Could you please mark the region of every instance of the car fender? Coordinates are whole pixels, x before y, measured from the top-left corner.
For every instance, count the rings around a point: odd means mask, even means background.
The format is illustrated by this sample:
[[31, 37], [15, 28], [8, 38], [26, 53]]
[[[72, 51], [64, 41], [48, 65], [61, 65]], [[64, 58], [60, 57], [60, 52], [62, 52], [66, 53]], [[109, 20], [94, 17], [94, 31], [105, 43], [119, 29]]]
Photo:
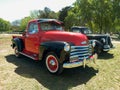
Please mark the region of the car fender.
[[94, 40], [96, 44], [95, 46], [103, 48], [103, 44], [99, 41], [98, 40]]
[[22, 51], [24, 47], [22, 39], [17, 38], [13, 38], [15, 39], [12, 39], [12, 47], [13, 49], [16, 45], [18, 49], [18, 51], [22, 52], [20, 51]]
[[47, 41], [49, 42], [45, 42], [41, 43], [40, 47], [40, 51], [39, 58], [40, 60], [44, 59], [45, 55], [49, 52], [54, 52], [56, 54], [60, 61], [58, 62], [62, 63], [64, 61], [66, 61], [64, 60], [68, 57], [69, 53], [69, 50], [68, 52], [64, 51], [64, 47], [66, 43], [67, 42], [59, 41]]

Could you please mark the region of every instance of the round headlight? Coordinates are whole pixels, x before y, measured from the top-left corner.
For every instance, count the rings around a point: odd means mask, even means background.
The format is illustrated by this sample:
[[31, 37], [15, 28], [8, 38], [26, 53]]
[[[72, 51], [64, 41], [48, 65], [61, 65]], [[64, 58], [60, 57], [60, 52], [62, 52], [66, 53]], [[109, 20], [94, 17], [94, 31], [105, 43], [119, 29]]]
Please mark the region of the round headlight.
[[103, 38], [101, 39], [104, 44], [105, 42], [105, 38]]
[[91, 47], [95, 47], [96, 43], [95, 40], [89, 40], [89, 43], [93, 46]]
[[66, 43], [64, 47], [65, 52], [66, 51], [69, 51], [70, 49], [70, 45]]
[[95, 44], [95, 40], [92, 41], [92, 46], [95, 47], [96, 43]]

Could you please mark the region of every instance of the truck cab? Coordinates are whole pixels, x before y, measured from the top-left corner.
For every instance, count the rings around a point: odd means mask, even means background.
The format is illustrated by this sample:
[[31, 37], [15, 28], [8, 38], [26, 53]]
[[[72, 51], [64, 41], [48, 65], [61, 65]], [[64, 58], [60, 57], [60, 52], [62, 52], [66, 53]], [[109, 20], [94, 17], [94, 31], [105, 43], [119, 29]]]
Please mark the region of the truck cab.
[[31, 20], [28, 24], [25, 33], [21, 36], [13, 36], [12, 41], [12, 48], [14, 49], [16, 58], [17, 57], [21, 57], [19, 56], [24, 55], [35, 60], [44, 60], [46, 67], [49, 72], [53, 74], [60, 74], [63, 70], [65, 68], [72, 68], [82, 66], [86, 67], [84, 66], [90, 61], [91, 61], [95, 62], [97, 58], [97, 54], [93, 54], [93, 48], [92, 44], [90, 44], [87, 38], [84, 34], [79, 33], [67, 32], [64, 31], [63, 23], [55, 19], [34, 19], [36, 20]]

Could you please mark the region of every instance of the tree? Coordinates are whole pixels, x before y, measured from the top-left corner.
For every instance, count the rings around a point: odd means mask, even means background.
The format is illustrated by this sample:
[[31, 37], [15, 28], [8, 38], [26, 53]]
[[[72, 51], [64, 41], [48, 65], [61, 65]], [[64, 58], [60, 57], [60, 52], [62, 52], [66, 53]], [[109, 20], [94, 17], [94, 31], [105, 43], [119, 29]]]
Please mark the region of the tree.
[[0, 31], [9, 31], [11, 26], [10, 24], [11, 23], [7, 21], [2, 19], [1, 17], [0, 20]]
[[26, 17], [21, 20], [20, 27], [21, 31], [25, 31], [26, 27], [27, 27], [28, 23], [32, 18], [29, 16], [27, 17]]
[[112, 28], [115, 32], [119, 32], [120, 34], [120, 14], [119, 16], [120, 10], [120, 0], [111, 0], [112, 4], [112, 9], [113, 7], [112, 14], [112, 19], [113, 25], [112, 23], [113, 28]]
[[[120, 8], [120, 0], [76, 0], [76, 1], [73, 5], [72, 11], [71, 9], [68, 13], [68, 15], [65, 20], [66, 20], [66, 23], [71, 23], [68, 21], [72, 21], [67, 19], [76, 19], [71, 22], [75, 24], [74, 25], [79, 25], [83, 26], [84, 25], [89, 27], [95, 31], [99, 32], [100, 33], [113, 32], [119, 29], [120, 31], [120, 25], [119, 27], [120, 21], [120, 14], [119, 16], [120, 10], [119, 12]], [[70, 24], [72, 25], [74, 24]]]
[[16, 20], [12, 22], [11, 25], [11, 30], [15, 32], [17, 32], [21, 31], [20, 26], [21, 20]]
[[53, 10], [52, 12], [48, 7], [45, 7], [44, 10], [37, 10], [31, 11], [31, 15], [29, 15], [33, 18], [38, 18], [36, 19], [43, 18], [53, 18], [57, 19], [58, 18], [57, 13], [56, 14]]
[[[64, 21], [65, 23], [65, 27], [66, 29], [70, 29], [71, 26], [79, 25], [79, 20], [78, 15], [74, 13], [71, 11], [69, 13], [68, 11], [68, 16], [66, 16]], [[73, 10], [74, 12], [74, 9]]]
[[66, 16], [68, 15], [68, 11], [73, 7], [70, 6], [66, 6], [68, 7], [61, 8], [63, 9], [59, 11], [59, 19], [60, 21], [64, 21]]

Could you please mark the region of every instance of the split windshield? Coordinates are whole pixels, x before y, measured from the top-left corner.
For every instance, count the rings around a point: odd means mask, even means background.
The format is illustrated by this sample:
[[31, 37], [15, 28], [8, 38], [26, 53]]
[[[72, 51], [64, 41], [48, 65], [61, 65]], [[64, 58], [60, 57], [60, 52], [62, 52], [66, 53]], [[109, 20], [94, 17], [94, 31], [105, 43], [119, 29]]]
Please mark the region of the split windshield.
[[40, 23], [41, 28], [43, 31], [54, 30], [58, 30], [62, 31], [63, 29], [62, 25], [54, 22], [44, 22]]
[[73, 28], [72, 31], [74, 32], [86, 34], [91, 34], [92, 33], [90, 29], [86, 28]]
[[92, 33], [90, 29], [86, 28], [82, 28], [82, 32], [85, 34], [91, 34]]

